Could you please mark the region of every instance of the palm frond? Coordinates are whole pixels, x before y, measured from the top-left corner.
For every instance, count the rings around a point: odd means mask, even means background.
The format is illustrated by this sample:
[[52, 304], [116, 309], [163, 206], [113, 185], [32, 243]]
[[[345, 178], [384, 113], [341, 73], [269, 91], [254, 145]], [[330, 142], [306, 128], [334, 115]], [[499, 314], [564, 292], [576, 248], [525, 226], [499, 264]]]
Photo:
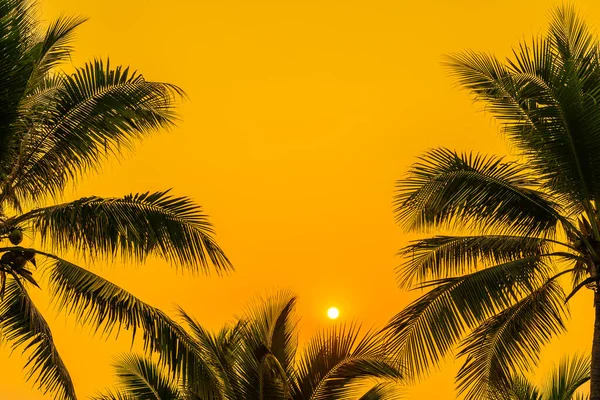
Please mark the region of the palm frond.
[[600, 112], [597, 108], [595, 99], [599, 93], [600, 74], [596, 55], [598, 43], [592, 39], [582, 21], [578, 19], [570, 7], [560, 7], [555, 12], [548, 37], [535, 40], [529, 45], [522, 43], [508, 67], [492, 56], [471, 52], [467, 52], [449, 57], [448, 65], [457, 78], [460, 84], [489, 106], [489, 110], [504, 124], [505, 131], [526, 158], [528, 166], [537, 173], [542, 184], [557, 196], [570, 212], [586, 212], [591, 216], [591, 201], [598, 198], [600, 188], [596, 171], [600, 163], [599, 150]]
[[298, 322], [295, 312], [297, 297], [289, 291], [280, 291], [270, 296], [266, 299], [261, 299], [252, 306], [244, 320], [248, 321], [245, 328], [248, 339], [252, 341], [254, 346], [258, 346], [264, 344], [278, 361], [289, 376], [293, 373], [294, 364], [298, 342], [296, 326]]
[[175, 115], [173, 109], [176, 99], [184, 93], [175, 86], [163, 83], [146, 81], [142, 76], [123, 67], [111, 68], [110, 63], [97, 60], [67, 76], [63, 76], [62, 85], [55, 93], [51, 107], [45, 107], [42, 115], [35, 119], [40, 121], [31, 132], [26, 148], [21, 151], [19, 158], [6, 180], [6, 184], [20, 200], [40, 200], [47, 195], [58, 195], [68, 181], [79, 177], [84, 172], [98, 169], [107, 156], [120, 156], [123, 148], [129, 148], [138, 140], [159, 128], [167, 128], [175, 123]]
[[81, 324], [90, 324], [105, 335], [109, 335], [116, 329], [127, 329], [132, 331], [135, 339], [138, 330], [142, 330], [144, 350], [160, 354], [161, 364], [169, 366], [175, 376], [191, 380], [202, 380], [206, 385], [205, 390], [209, 391], [217, 385], [215, 377], [210, 367], [205, 364], [193, 339], [176, 323], [161, 311], [143, 302], [124, 290], [87, 270], [61, 259], [57, 259], [49, 268], [50, 287], [55, 304], [68, 314], [75, 314]]
[[553, 231], [560, 217], [556, 210], [557, 206], [550, 201], [547, 195], [535, 189], [539, 185], [521, 165], [504, 161], [500, 158], [469, 154], [460, 154], [444, 148], [439, 148], [428, 152], [416, 163], [412, 166], [406, 178], [397, 182], [397, 190], [394, 203], [397, 220], [409, 230], [436, 229], [442, 227], [456, 227], [487, 231], [492, 229], [498, 234], [516, 234], [524, 236], [533, 236], [543, 232], [547, 234]]
[[367, 333], [363, 338], [359, 337], [360, 329], [354, 325], [342, 325], [316, 335], [307, 345], [299, 362], [295, 382], [293, 386], [293, 398], [298, 399], [325, 400], [359, 398], [364, 391], [365, 379], [399, 380], [403, 378], [403, 373], [399, 365], [385, 353], [381, 336], [377, 334]]
[[18, 154], [21, 133], [14, 128], [19, 119], [19, 107], [23, 96], [26, 90], [28, 81], [33, 69], [30, 55], [31, 49], [34, 44], [35, 30], [36, 23], [30, 10], [32, 6], [28, 0], [7, 0], [0, 3], [0, 46], [2, 50], [0, 54], [0, 181], [9, 174], [17, 158]]
[[541, 347], [554, 336], [564, 331], [565, 327], [563, 321], [565, 317], [564, 301], [565, 295], [556, 281], [549, 281], [516, 304], [495, 315], [477, 327], [464, 341], [458, 357], [466, 356], [466, 361], [457, 374], [459, 395], [465, 393], [465, 400], [487, 398], [499, 389], [510, 387], [510, 377], [528, 370], [531, 364], [537, 360]]
[[499, 391], [491, 397], [495, 400], [499, 400], [503, 399], [510, 400], [544, 400], [544, 398], [536, 387], [526, 378], [522, 375], [518, 375], [511, 378], [507, 389]]
[[35, 57], [35, 67], [29, 80], [28, 87], [28, 92], [34, 90], [39, 83], [46, 77], [49, 71], [69, 58], [73, 49], [72, 42], [76, 29], [88, 19], [80, 16], [62, 16], [51, 22], [46, 31], [43, 40], [36, 44], [32, 50]]
[[[46, 108], [53, 102], [56, 93], [63, 84], [62, 76], [58, 74], [47, 74], [36, 83], [35, 87], [31, 88], [21, 102], [20, 107], [20, 129], [25, 132], [36, 129], [36, 125], [39, 121], [36, 120], [40, 113], [44, 113]], [[26, 147], [30, 137], [26, 132], [24, 136], [21, 140], [20, 150]]]
[[568, 68], [567, 63], [573, 62], [572, 68], [581, 68], [587, 64], [586, 62], [598, 55], [597, 39], [593, 36], [584, 20], [580, 18], [572, 4], [565, 4], [552, 10], [548, 35], [549, 41], [562, 62], [560, 66], [564, 69]]
[[453, 276], [463, 274], [474, 269], [547, 253], [550, 249], [552, 242], [542, 238], [518, 236], [498, 235], [481, 235], [477, 236], [436, 236], [414, 241], [400, 251], [401, 255], [405, 257], [405, 261], [398, 269], [399, 281], [402, 287], [409, 288], [416, 282], [447, 278]]
[[574, 266], [571, 274], [570, 274], [572, 286], [573, 290], [577, 288], [589, 275], [586, 264], [581, 261], [577, 261]]
[[132, 354], [124, 354], [116, 361], [116, 374], [120, 384], [129, 395], [134, 398], [141, 399], [172, 400], [182, 400], [182, 396], [177, 386], [174, 378], [165, 374], [158, 364], [148, 357]]
[[289, 383], [294, 373], [294, 362], [297, 346], [296, 318], [294, 312], [297, 297], [288, 291], [280, 291], [266, 298], [257, 298], [241, 320], [243, 327], [243, 339], [242, 349], [237, 354], [236, 370], [237, 378], [237, 398], [253, 398], [288, 399], [290, 390]]
[[76, 399], [74, 386], [66, 367], [57, 350], [50, 329], [42, 315], [33, 303], [24, 287], [15, 280], [9, 280], [6, 285], [4, 297], [0, 304], [0, 326], [4, 339], [8, 340], [13, 348], [23, 347], [24, 352], [29, 352], [26, 368], [28, 368], [27, 379], [34, 379], [35, 384], [45, 393], [53, 394], [53, 398], [61, 400]]
[[[195, 319], [180, 308], [179, 312], [190, 331], [192, 337], [199, 348], [201, 356], [205, 363], [210, 366], [219, 379], [214, 381], [219, 385], [218, 392], [224, 395], [223, 397], [227, 399], [235, 399], [237, 394], [242, 391], [238, 384], [237, 374], [238, 355], [242, 345], [244, 334], [245, 323], [240, 321], [231, 327], [224, 327], [216, 336], [207, 330]], [[185, 393], [192, 398], [202, 398], [202, 388], [203, 382], [192, 382], [184, 380]]]
[[385, 330], [388, 337], [388, 346], [398, 354], [400, 363], [417, 376], [426, 372], [446, 355], [468, 330], [473, 328], [496, 313], [510, 306], [539, 286], [548, 278], [548, 268], [539, 257], [530, 257], [498, 265], [462, 276], [435, 281], [427, 285], [434, 286], [431, 290], [409, 305], [389, 322]]
[[156, 255], [180, 267], [184, 267], [195, 272], [200, 271], [208, 273], [211, 263], [218, 273], [229, 270], [233, 267], [213, 237], [214, 232], [210, 223], [200, 207], [187, 197], [174, 197], [167, 192], [160, 192], [128, 195], [122, 198], [110, 198], [90, 197], [67, 203], [36, 209], [17, 218], [13, 223], [17, 224], [28, 223], [40, 235], [43, 242], [50, 244], [61, 250], [76, 250], [86, 255], [112, 257], [119, 255], [141, 262], [151, 255]]
[[591, 366], [591, 360], [589, 356], [581, 355], [575, 355], [574, 357], [562, 359], [557, 367], [553, 371], [549, 381], [544, 389], [545, 397], [552, 400], [570, 400], [574, 396], [576, 391], [584, 384], [590, 380]]

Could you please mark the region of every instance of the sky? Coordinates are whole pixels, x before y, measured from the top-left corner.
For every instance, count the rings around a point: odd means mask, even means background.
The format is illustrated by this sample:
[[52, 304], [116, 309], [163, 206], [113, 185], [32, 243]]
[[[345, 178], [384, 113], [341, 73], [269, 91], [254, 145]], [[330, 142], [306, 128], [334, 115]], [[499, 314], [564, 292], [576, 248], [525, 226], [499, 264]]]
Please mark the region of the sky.
[[[173, 316], [177, 304], [208, 328], [217, 329], [239, 314], [255, 296], [283, 288], [298, 294], [303, 341], [332, 323], [325, 314], [331, 305], [340, 308], [340, 321], [360, 321], [364, 327], [381, 326], [420, 293], [398, 290], [394, 270], [401, 261], [395, 252], [416, 236], [406, 234], [394, 222], [391, 202], [394, 184], [422, 151], [439, 146], [503, 155], [511, 153], [495, 122], [456, 85], [440, 65], [443, 55], [471, 48], [506, 56], [519, 40], [544, 32], [554, 1], [470, 0], [391, 1], [387, 0], [177, 0], [168, 2], [155, 0], [40, 0], [40, 16], [45, 23], [63, 13], [89, 16], [89, 21], [79, 29], [71, 69], [95, 57], [110, 58], [112, 64], [129, 64], [150, 79], [178, 84], [190, 98], [179, 107], [181, 121], [176, 128], [145, 141], [123, 160], [108, 162], [101, 173], [89, 175], [65, 195], [66, 200], [92, 195], [113, 196], [172, 188], [174, 194], [191, 196], [212, 218], [219, 242], [235, 265], [235, 272], [225, 277], [180, 274], [160, 260], [150, 260], [145, 265], [85, 264], [90, 268]], [[115, 383], [111, 364], [117, 355], [130, 349], [130, 337], [125, 333], [117, 339], [94, 336], [72, 318], [58, 314], [43, 293], [34, 293], [38, 305], [48, 318], [57, 346], [72, 375], [80, 398], [85, 398]], [[546, 347], [535, 375], [543, 374], [558, 358], [576, 351], [590, 351], [592, 322], [591, 294], [586, 291], [573, 300], [569, 333]], [[24, 382], [20, 355], [3, 350], [0, 366], [2, 399], [48, 399]], [[407, 389], [407, 399], [454, 399], [453, 377], [460, 364], [449, 359], [423, 381]], [[593, 26], [600, 22], [600, 2], [581, 0], [574, 3]]]

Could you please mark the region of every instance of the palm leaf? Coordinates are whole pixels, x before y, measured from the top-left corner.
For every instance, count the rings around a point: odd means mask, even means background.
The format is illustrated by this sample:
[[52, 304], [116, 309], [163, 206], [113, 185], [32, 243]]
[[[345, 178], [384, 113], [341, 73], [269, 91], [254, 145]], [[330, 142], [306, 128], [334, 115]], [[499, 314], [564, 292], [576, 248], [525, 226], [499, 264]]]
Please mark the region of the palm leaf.
[[90, 324], [105, 335], [109, 335], [116, 329], [130, 329], [135, 337], [138, 330], [142, 330], [144, 350], [160, 354], [161, 364], [169, 366], [174, 375], [191, 381], [200, 380], [206, 383], [205, 390], [210, 391], [219, 384], [210, 367], [205, 364], [195, 343], [186, 331], [161, 311], [143, 302], [124, 290], [87, 270], [61, 259], [57, 259], [49, 268], [50, 287], [55, 304], [68, 314], [75, 314], [81, 324]]
[[257, 347], [263, 343], [278, 361], [288, 375], [293, 374], [295, 357], [298, 344], [297, 331], [296, 329], [298, 320], [294, 313], [297, 301], [297, 297], [291, 293], [286, 291], [281, 291], [264, 299], [259, 299], [249, 311], [244, 320], [249, 321], [245, 326], [247, 334]]
[[564, 358], [555, 369], [552, 373], [549, 381], [544, 389], [547, 398], [551, 400], [571, 400], [577, 390], [584, 384], [590, 380], [591, 364], [591, 360], [589, 356], [577, 355], [571, 358]]
[[238, 377], [237, 396], [243, 398], [288, 399], [290, 390], [289, 382], [294, 373], [294, 362], [297, 346], [296, 318], [294, 312], [297, 297], [286, 291], [281, 291], [265, 299], [261, 298], [257, 299], [242, 320], [243, 326], [243, 341], [241, 350], [237, 355], [236, 369]]
[[398, 364], [386, 355], [383, 348], [380, 335], [368, 333], [360, 340], [359, 335], [359, 328], [353, 325], [342, 325], [316, 335], [307, 345], [299, 362], [292, 397], [296, 399], [326, 400], [359, 398], [364, 391], [365, 379], [400, 380], [403, 374]]
[[462, 337], [465, 333], [496, 313], [510, 306], [542, 284], [548, 276], [547, 268], [539, 257], [531, 257], [512, 261], [459, 277], [444, 279], [430, 283], [434, 288], [409, 305], [392, 319], [386, 328], [390, 348], [397, 352], [401, 364], [418, 376], [428, 371], [430, 367], [444, 357]]
[[531, 237], [499, 235], [481, 235], [477, 236], [437, 236], [413, 241], [399, 252], [405, 257], [405, 261], [398, 269], [400, 285], [407, 288], [412, 286], [416, 282], [447, 278], [453, 276], [463, 274], [479, 267], [493, 265], [538, 255], [549, 252], [552, 242], [546, 239]]
[[62, 84], [55, 93], [51, 107], [44, 108], [43, 115], [33, 118], [40, 121], [30, 133], [26, 148], [21, 151], [19, 158], [6, 180], [6, 185], [21, 200], [41, 200], [45, 194], [58, 195], [69, 179], [74, 179], [90, 169], [98, 169], [107, 156], [119, 156], [123, 148], [131, 147], [135, 141], [144, 137], [157, 129], [172, 126], [175, 120], [173, 108], [176, 97], [182, 95], [181, 89], [169, 84], [146, 81], [142, 76], [123, 67], [110, 68], [110, 62], [95, 61], [78, 70], [73, 75], [63, 76]]
[[[237, 394], [243, 392], [238, 383], [238, 376], [237, 365], [240, 361], [238, 356], [244, 336], [245, 322], [239, 321], [231, 327], [224, 327], [216, 336], [204, 328], [193, 318], [182, 309], [180, 307], [179, 311], [180, 315], [186, 323], [195, 342], [200, 349], [204, 361], [212, 367], [212, 368], [219, 377], [219, 393], [223, 394], [223, 397], [229, 399], [235, 399]], [[203, 382], [192, 382], [186, 381], [184, 384], [184, 392], [191, 398], [202, 398], [202, 388]]]
[[456, 76], [460, 84], [475, 95], [477, 99], [489, 105], [488, 109], [504, 124], [506, 133], [527, 159], [528, 166], [539, 175], [542, 184], [554, 193], [572, 213], [584, 211], [591, 215], [591, 201], [598, 197], [599, 191], [597, 169], [600, 164], [600, 158], [597, 154], [600, 149], [600, 113], [597, 108], [595, 99], [599, 92], [599, 73], [596, 55], [598, 43], [591, 38], [584, 23], [578, 19], [571, 7], [563, 6], [555, 11], [548, 37], [536, 40], [530, 45], [521, 45], [508, 67], [492, 56], [468, 52], [450, 57], [447, 64]]
[[505, 399], [510, 400], [544, 400], [538, 389], [528, 380], [523, 375], [518, 375], [511, 378], [507, 389], [500, 392], [492, 397], [495, 400]]
[[419, 162], [413, 165], [406, 178], [397, 183], [397, 191], [394, 202], [397, 220], [410, 230], [431, 229], [451, 226], [480, 230], [495, 230], [497, 234], [516, 234], [528, 236], [543, 232], [547, 234], [553, 231], [560, 217], [555, 209], [557, 206], [551, 202], [545, 194], [534, 189], [537, 185], [537, 181], [531, 178], [524, 168], [514, 163], [505, 162], [499, 158], [465, 154], [461, 155], [447, 149], [440, 148], [431, 151], [421, 157]]
[[30, 351], [26, 367], [28, 368], [27, 379], [35, 377], [34, 381], [44, 393], [51, 393], [55, 399], [76, 399], [73, 383], [64, 363], [61, 358], [55, 345], [50, 329], [42, 315], [33, 303], [24, 287], [17, 280], [9, 280], [6, 284], [4, 298], [0, 303], [0, 329], [2, 329], [3, 337], [10, 342], [13, 348], [23, 347], [25, 352]]
[[572, 67], [579, 68], [588, 65], [585, 61], [598, 55], [597, 41], [590, 32], [586, 24], [577, 13], [573, 5], [566, 4], [554, 9], [551, 14], [550, 26], [548, 37], [553, 49], [559, 57], [562, 62], [562, 67], [566, 68], [565, 64], [571, 61], [579, 61]]
[[564, 331], [564, 293], [556, 281], [550, 281], [514, 305], [495, 315], [475, 329], [462, 344], [462, 348], [458, 355], [466, 357], [466, 361], [457, 375], [458, 388], [459, 394], [466, 393], [465, 400], [486, 398], [501, 388], [509, 386], [510, 377], [520, 372], [527, 371], [532, 362], [537, 361], [541, 346], [546, 343], [555, 335]]
[[19, 119], [19, 107], [23, 96], [26, 90], [28, 81], [33, 69], [30, 55], [31, 49], [34, 44], [35, 23], [30, 12], [31, 5], [29, 1], [23, 0], [5, 0], [0, 3], [0, 45], [3, 49], [0, 53], [0, 178], [4, 179], [9, 173], [17, 157], [19, 148], [20, 132], [14, 128]]
[[61, 16], [50, 23], [44, 36], [43, 40], [36, 44], [32, 50], [36, 57], [34, 70], [28, 84], [28, 92], [34, 89], [47, 75], [49, 71], [69, 58], [73, 49], [72, 44], [75, 30], [88, 19], [80, 16]]
[[14, 224], [28, 223], [41, 237], [44, 243], [48, 241], [60, 250], [74, 249], [85, 254], [99, 255], [111, 258], [119, 254], [126, 258], [141, 262], [151, 255], [156, 255], [179, 266], [185, 267], [193, 271], [208, 272], [211, 263], [218, 272], [230, 270], [232, 265], [214, 239], [214, 233], [211, 225], [201, 208], [185, 197], [173, 197], [167, 191], [130, 195], [120, 198], [111, 198], [89, 197], [72, 202], [33, 210], [15, 219]]
[[132, 354], [125, 354], [120, 357], [116, 364], [116, 373], [121, 385], [131, 397], [141, 399], [172, 400], [181, 400], [182, 396], [173, 378], [163, 373], [159, 366], [150, 358]]

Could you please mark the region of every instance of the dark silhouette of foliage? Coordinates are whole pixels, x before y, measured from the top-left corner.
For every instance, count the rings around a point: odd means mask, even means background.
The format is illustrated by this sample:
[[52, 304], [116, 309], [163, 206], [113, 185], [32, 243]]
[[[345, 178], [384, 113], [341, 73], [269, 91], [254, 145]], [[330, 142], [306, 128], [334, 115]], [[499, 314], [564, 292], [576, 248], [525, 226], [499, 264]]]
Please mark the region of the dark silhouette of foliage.
[[[600, 279], [600, 115], [600, 64], [598, 39], [593, 36], [571, 6], [561, 6], [553, 11], [548, 33], [516, 47], [511, 57], [502, 61], [490, 54], [467, 51], [447, 57], [445, 63], [459, 83], [502, 124], [503, 132], [517, 151], [517, 161], [471, 153], [460, 153], [444, 148], [430, 150], [413, 165], [406, 177], [398, 182], [395, 203], [396, 220], [409, 231], [438, 234], [411, 243], [401, 251], [405, 261], [398, 269], [399, 282], [403, 288], [427, 289], [425, 293], [393, 318], [386, 329], [390, 345], [415, 378], [422, 375], [458, 347], [457, 357], [465, 359], [457, 377], [458, 392], [468, 399], [486, 399], [498, 390], [509, 386], [511, 377], [527, 370], [538, 359], [539, 349], [554, 336], [563, 332], [568, 313], [566, 301], [584, 287], [597, 290]], [[600, 399], [600, 328], [599, 324], [594, 334], [594, 349], [592, 353], [591, 400]], [[595, 295], [596, 310], [600, 305], [600, 297]]]
[[528, 379], [522, 375], [519, 375], [511, 378], [507, 387], [504, 391], [497, 393], [497, 398], [507, 400], [584, 400], [590, 398], [576, 391], [590, 379], [590, 358], [584, 356], [578, 355], [571, 358], [565, 358], [557, 365], [542, 387], [537, 387]]
[[334, 400], [338, 399], [375, 400], [394, 400], [400, 398], [399, 381], [402, 377], [401, 370], [395, 361], [385, 354], [381, 335], [371, 332], [361, 337], [356, 325], [343, 325], [332, 328], [313, 337], [297, 359], [297, 320], [294, 314], [296, 297], [285, 291], [255, 303], [245, 316], [215, 334], [208, 331], [181, 309], [180, 313], [186, 325], [187, 342], [194, 350], [197, 366], [188, 369], [193, 375], [177, 374], [173, 365], [162, 368], [152, 357], [133, 354], [125, 354], [115, 363], [119, 386], [98, 396], [97, 400], [142, 399], [173, 400], [226, 399], [233, 400]]
[[[215, 241], [213, 230], [201, 208], [188, 198], [172, 196], [168, 191], [128, 195], [118, 198], [90, 197], [67, 203], [48, 205], [51, 201], [58, 200], [66, 186], [77, 182], [85, 172], [97, 170], [108, 157], [121, 157], [122, 152], [154, 132], [173, 126], [176, 120], [174, 108], [183, 91], [172, 84], [148, 81], [127, 67], [111, 65], [109, 61], [94, 60], [68, 74], [56, 68], [71, 56], [73, 33], [86, 19], [78, 17], [60, 17], [43, 30], [36, 20], [34, 6], [28, 0], [0, 0], [0, 240], [5, 242], [0, 247], [0, 330], [10, 345], [27, 353], [27, 377], [33, 379], [37, 386], [57, 399], [76, 399], [75, 391], [67, 369], [59, 354], [46, 321], [29, 296], [29, 290], [40, 287], [40, 272], [48, 272], [50, 293], [63, 311], [78, 315], [81, 320], [107, 332], [123, 327], [143, 331], [144, 346], [162, 353], [164, 359], [178, 361], [183, 370], [190, 351], [185, 346], [171, 347], [162, 343], [176, 342], [181, 329], [165, 315], [113, 284], [85, 269], [60, 258], [55, 252], [70, 251], [100, 261], [118, 257], [140, 263], [151, 256], [162, 258], [177, 267], [194, 272], [225, 271], [231, 268], [230, 262]], [[45, 249], [22, 247], [23, 236], [37, 238]]]

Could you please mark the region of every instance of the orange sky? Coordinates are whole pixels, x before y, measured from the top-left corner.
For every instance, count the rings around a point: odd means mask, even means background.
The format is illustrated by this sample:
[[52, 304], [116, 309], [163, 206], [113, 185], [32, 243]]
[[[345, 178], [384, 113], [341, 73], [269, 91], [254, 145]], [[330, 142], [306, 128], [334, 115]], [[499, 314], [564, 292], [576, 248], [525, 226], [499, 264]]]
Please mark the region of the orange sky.
[[[150, 303], [171, 313], [177, 303], [209, 328], [217, 328], [241, 311], [254, 295], [278, 288], [290, 288], [298, 294], [304, 339], [317, 329], [327, 326], [326, 311], [331, 304], [340, 307], [342, 320], [359, 320], [367, 326], [381, 325], [416, 295], [399, 291], [394, 282], [395, 252], [409, 239], [393, 222], [391, 199], [394, 183], [419, 153], [437, 145], [503, 154], [507, 151], [495, 124], [456, 87], [440, 66], [441, 54], [469, 48], [504, 54], [521, 38], [544, 31], [552, 1], [470, 0], [391, 1], [387, 0], [172, 0], [41, 0], [42, 17], [47, 20], [63, 13], [84, 15], [91, 19], [79, 30], [74, 66], [97, 56], [132, 65], [151, 79], [176, 83], [185, 89], [191, 99], [181, 107], [183, 121], [177, 129], [149, 140], [124, 162], [109, 164], [102, 174], [88, 177], [67, 199], [88, 195], [120, 196], [127, 193], [173, 187], [176, 194], [187, 194], [203, 205], [217, 227], [218, 239], [237, 268], [229, 277], [193, 277], [176, 273], [159, 260], [141, 266], [89, 266]], [[59, 349], [71, 372], [81, 399], [113, 383], [111, 360], [130, 345], [126, 334], [117, 341], [91, 338], [87, 329], [77, 328], [73, 318], [56, 317], [42, 295], [35, 296], [51, 323]], [[541, 370], [566, 352], [589, 349], [591, 326], [591, 296], [586, 292], [573, 301], [572, 329], [562, 344], [556, 342], [544, 352]], [[20, 357], [2, 358], [1, 399], [45, 399], [23, 380]], [[453, 399], [453, 374], [458, 364], [449, 362], [424, 382], [409, 390], [410, 399]], [[575, 2], [591, 24], [600, 22], [600, 4], [592, 0]]]

